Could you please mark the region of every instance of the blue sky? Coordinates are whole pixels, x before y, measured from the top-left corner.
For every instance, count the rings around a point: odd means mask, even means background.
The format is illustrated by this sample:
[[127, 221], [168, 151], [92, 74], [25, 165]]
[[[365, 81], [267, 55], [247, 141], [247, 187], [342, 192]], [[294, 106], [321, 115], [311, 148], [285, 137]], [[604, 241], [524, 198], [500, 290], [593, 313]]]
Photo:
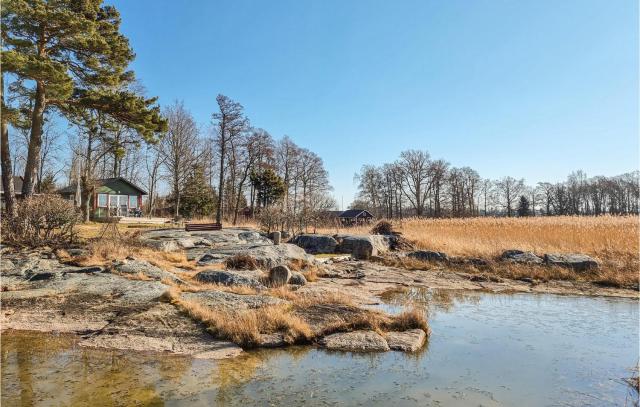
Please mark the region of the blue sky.
[[296, 143], [317, 152], [325, 161], [337, 200], [348, 204], [356, 193], [352, 175], [365, 163], [378, 164], [395, 160], [403, 149], [427, 149], [434, 158], [444, 158], [455, 166], [471, 166], [484, 177], [497, 178], [506, 175], [525, 178], [529, 182], [562, 180], [571, 170], [582, 169], [589, 175], [614, 175], [638, 168], [638, 2], [634, 0], [522, 1], [373, 1], [347, 0], [261, 1], [247, 0], [171, 2], [140, 0], [134, 1], [108, 1], [122, 12], [122, 27], [137, 55], [133, 68], [151, 96], [159, 96], [162, 106], [181, 99], [204, 127], [210, 123], [217, 93], [222, 93], [242, 103], [253, 125], [268, 130], [276, 139], [288, 134]]

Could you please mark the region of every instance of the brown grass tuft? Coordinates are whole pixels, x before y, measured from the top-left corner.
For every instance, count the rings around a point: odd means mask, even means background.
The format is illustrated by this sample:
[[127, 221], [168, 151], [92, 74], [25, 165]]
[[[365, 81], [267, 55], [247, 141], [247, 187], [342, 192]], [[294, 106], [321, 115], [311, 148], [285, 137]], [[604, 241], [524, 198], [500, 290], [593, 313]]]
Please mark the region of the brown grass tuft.
[[259, 264], [255, 258], [249, 255], [245, 254], [237, 254], [230, 257], [225, 260], [225, 264], [227, 268], [237, 270], [255, 270], [259, 268]]
[[391, 322], [388, 326], [388, 330], [403, 331], [411, 329], [422, 329], [425, 333], [430, 334], [430, 329], [426, 317], [425, 312], [415, 308], [411, 308], [411, 309], [404, 311], [393, 318]]
[[136, 259], [145, 260], [154, 265], [165, 270], [173, 268], [190, 269], [195, 269], [195, 262], [188, 261], [184, 252], [167, 252], [155, 250], [141, 244], [137, 239], [131, 238], [120, 240], [102, 240], [92, 241], [87, 244], [88, 255], [68, 259], [67, 262], [80, 266], [106, 266], [111, 264], [113, 260], [123, 260], [129, 257], [135, 257]]
[[181, 299], [177, 290], [168, 290], [162, 297], [178, 306], [192, 318], [205, 324], [212, 333], [222, 339], [226, 339], [244, 347], [254, 347], [259, 345], [261, 334], [267, 334], [278, 333], [282, 334], [285, 342], [290, 343], [306, 342], [312, 338], [312, 332], [308, 324], [291, 312], [291, 307], [287, 305], [278, 305], [268, 306], [257, 309], [249, 309], [236, 311], [213, 309], [204, 306], [194, 301], [189, 301]]

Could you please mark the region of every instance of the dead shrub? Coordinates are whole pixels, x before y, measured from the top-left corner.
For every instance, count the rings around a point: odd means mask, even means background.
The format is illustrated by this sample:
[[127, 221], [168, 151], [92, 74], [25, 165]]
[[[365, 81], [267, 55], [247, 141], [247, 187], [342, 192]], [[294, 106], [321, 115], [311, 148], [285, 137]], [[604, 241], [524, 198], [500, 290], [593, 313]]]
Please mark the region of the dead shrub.
[[422, 329], [425, 333], [430, 334], [430, 329], [426, 317], [425, 312], [415, 308], [411, 308], [393, 317], [391, 322], [386, 327], [387, 329], [395, 331], [403, 331], [413, 329]]
[[2, 216], [2, 238], [4, 243], [19, 246], [38, 247], [46, 245], [51, 246], [58, 246], [73, 242], [75, 235], [74, 228], [80, 219], [79, 212], [72, 202], [56, 195], [38, 195], [17, 202], [15, 216]]
[[381, 220], [371, 229], [371, 233], [373, 234], [380, 235], [390, 235], [394, 233], [393, 226], [391, 222], [385, 220]]
[[249, 255], [245, 254], [237, 254], [230, 257], [225, 260], [225, 264], [227, 268], [231, 269], [240, 270], [255, 270], [259, 268], [259, 264], [255, 258]]

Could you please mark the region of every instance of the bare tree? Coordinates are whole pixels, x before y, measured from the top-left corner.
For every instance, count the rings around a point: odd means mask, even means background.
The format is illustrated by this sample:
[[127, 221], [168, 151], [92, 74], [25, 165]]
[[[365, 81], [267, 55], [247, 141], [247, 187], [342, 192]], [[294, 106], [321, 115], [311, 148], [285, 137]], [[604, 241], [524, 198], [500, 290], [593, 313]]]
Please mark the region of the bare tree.
[[408, 150], [401, 153], [399, 163], [403, 176], [403, 192], [413, 207], [417, 216], [423, 216], [425, 201], [431, 187], [429, 176], [430, 157], [428, 152], [416, 150]]
[[227, 154], [227, 149], [232, 140], [242, 134], [248, 125], [248, 120], [244, 115], [243, 109], [242, 105], [223, 95], [217, 95], [216, 100], [220, 111], [213, 114], [213, 119], [217, 121], [216, 128], [216, 143], [218, 147], [219, 165], [219, 174], [218, 199], [216, 213], [216, 223], [221, 223], [223, 214], [224, 191], [225, 177], [225, 158]]
[[147, 188], [148, 194], [147, 214], [152, 215], [154, 211], [157, 199], [158, 184], [160, 180], [160, 171], [165, 162], [167, 156], [162, 153], [159, 145], [150, 144], [146, 146], [144, 159], [145, 163], [146, 177], [146, 181], [143, 181], [143, 185]]
[[186, 110], [182, 102], [176, 102], [166, 109], [164, 114], [168, 121], [168, 128], [159, 145], [160, 159], [166, 170], [169, 178], [174, 204], [174, 216], [179, 217], [180, 200], [184, 183], [198, 155], [196, 150], [199, 142], [199, 135], [198, 128], [190, 112]]
[[516, 179], [512, 177], [505, 177], [495, 182], [495, 184], [498, 194], [499, 204], [505, 208], [508, 217], [512, 216], [514, 212], [514, 205], [516, 201], [522, 194], [525, 188], [523, 179]]

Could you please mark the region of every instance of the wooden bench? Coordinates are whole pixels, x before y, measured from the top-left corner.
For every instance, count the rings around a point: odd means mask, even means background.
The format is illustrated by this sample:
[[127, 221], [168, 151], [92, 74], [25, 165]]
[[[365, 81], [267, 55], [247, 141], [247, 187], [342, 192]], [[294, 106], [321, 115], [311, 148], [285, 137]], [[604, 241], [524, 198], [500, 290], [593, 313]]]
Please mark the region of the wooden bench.
[[221, 230], [222, 228], [222, 224], [218, 223], [186, 223], [185, 226], [185, 230], [188, 231], [200, 231]]

